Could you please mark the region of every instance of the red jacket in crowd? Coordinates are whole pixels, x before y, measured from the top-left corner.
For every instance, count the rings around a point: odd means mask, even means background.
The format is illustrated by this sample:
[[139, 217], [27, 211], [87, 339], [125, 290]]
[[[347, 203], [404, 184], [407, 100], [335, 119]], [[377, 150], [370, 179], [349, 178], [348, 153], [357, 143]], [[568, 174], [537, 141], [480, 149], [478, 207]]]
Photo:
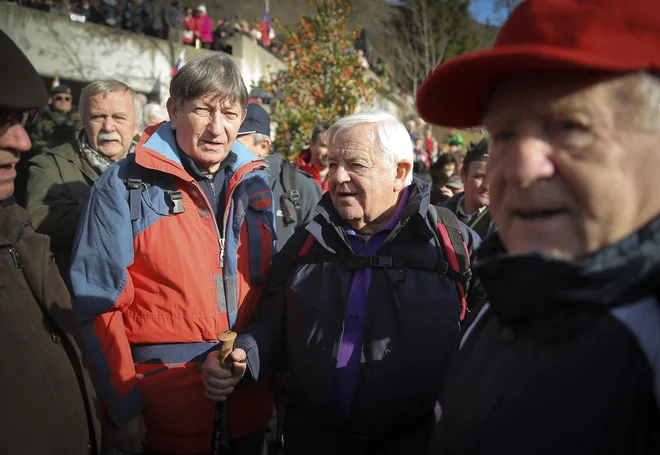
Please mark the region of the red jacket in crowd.
[[311, 160], [311, 152], [309, 148], [306, 148], [296, 157], [295, 164], [303, 171], [311, 175], [324, 192], [328, 191], [328, 178], [323, 182], [321, 178], [320, 174], [318, 170], [313, 164]]

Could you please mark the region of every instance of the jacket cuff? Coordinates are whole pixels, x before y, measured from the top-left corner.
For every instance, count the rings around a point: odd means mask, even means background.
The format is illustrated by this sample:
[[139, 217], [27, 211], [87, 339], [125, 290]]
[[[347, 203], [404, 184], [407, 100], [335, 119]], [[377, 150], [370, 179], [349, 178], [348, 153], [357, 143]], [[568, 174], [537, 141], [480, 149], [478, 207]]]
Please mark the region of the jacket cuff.
[[108, 408], [108, 414], [112, 422], [118, 427], [126, 423], [138, 415], [144, 406], [144, 402], [139, 387], [135, 386], [134, 388], [118, 401]]
[[247, 362], [247, 366], [246, 371], [242, 379], [242, 382], [256, 382], [259, 376], [259, 370], [260, 366], [258, 352], [256, 349], [252, 349], [249, 341], [239, 336], [235, 341], [234, 345], [234, 349], [241, 349], [246, 352]]

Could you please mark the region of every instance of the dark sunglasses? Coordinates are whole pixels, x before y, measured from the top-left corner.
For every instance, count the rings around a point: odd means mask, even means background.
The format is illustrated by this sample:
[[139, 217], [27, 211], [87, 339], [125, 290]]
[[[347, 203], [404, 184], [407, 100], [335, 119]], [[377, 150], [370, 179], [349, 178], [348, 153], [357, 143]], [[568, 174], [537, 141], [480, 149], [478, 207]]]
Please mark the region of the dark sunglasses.
[[34, 122], [38, 115], [38, 109], [26, 110], [25, 111], [19, 110], [10, 110], [0, 109], [0, 126], [3, 126], [8, 123], [20, 123], [23, 127], [27, 127]]
[[69, 96], [56, 96], [52, 99], [54, 99], [54, 101], [71, 101], [71, 97]]

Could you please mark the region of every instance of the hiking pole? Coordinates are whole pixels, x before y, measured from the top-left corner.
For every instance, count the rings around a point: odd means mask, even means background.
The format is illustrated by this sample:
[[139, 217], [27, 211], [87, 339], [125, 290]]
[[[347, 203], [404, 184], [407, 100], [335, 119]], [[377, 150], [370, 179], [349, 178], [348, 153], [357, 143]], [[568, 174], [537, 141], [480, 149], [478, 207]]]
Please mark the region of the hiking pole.
[[[229, 453], [230, 449], [227, 436], [226, 427], [226, 411], [225, 402], [217, 402], [215, 409], [211, 451], [211, 455], [219, 455]], [[221, 344], [218, 357], [218, 360], [221, 366], [226, 369], [231, 369], [231, 366], [227, 363], [227, 359], [233, 350], [234, 341], [237, 335], [236, 332], [228, 330], [218, 335], [218, 340]]]

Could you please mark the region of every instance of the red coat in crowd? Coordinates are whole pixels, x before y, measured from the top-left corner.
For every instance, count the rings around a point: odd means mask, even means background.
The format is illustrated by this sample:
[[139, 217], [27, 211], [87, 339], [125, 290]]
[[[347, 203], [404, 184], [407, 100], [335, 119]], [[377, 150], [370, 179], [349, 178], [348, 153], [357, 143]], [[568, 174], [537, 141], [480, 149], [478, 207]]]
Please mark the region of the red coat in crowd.
[[303, 171], [311, 175], [324, 192], [328, 191], [328, 179], [322, 182], [320, 174], [317, 168], [313, 164], [311, 160], [311, 152], [308, 147], [296, 157], [295, 164]]

